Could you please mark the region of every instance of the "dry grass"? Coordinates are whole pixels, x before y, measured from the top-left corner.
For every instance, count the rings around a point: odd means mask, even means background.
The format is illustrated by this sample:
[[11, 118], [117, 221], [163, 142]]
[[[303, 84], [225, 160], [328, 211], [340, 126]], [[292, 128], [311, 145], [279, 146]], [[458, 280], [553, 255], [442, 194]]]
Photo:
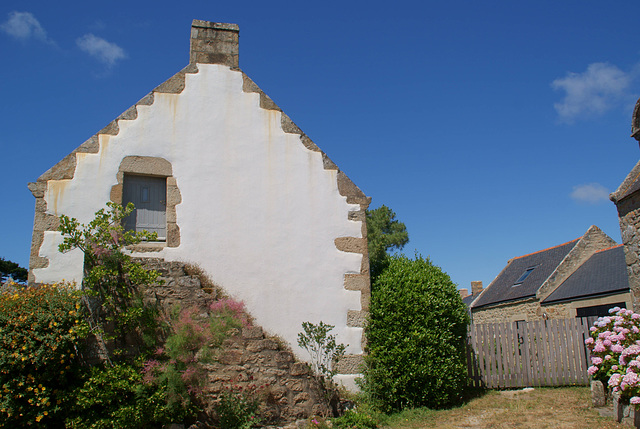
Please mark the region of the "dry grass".
[[191, 263], [185, 263], [184, 270], [187, 275], [197, 277], [201, 284], [201, 288], [207, 293], [211, 294], [214, 300], [219, 300], [229, 298], [223, 288], [214, 283], [201, 267], [197, 264]]
[[460, 408], [436, 411], [424, 409], [406, 411], [391, 417], [386, 428], [391, 429], [448, 428], [524, 428], [601, 429], [628, 428], [611, 419], [601, 417], [597, 411], [591, 407], [590, 392], [587, 387], [568, 387], [566, 388], [540, 388], [522, 391], [491, 391], [480, 397], [471, 400]]

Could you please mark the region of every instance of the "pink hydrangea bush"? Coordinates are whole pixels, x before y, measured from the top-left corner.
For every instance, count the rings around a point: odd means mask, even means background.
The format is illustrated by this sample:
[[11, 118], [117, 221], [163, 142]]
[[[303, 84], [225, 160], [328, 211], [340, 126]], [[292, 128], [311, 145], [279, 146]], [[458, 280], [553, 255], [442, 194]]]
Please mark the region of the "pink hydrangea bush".
[[591, 354], [591, 365], [588, 369], [588, 373], [595, 379], [601, 381], [607, 385], [615, 392], [620, 392], [623, 397], [629, 399], [632, 404], [640, 404], [640, 315], [630, 310], [615, 307], [609, 310], [610, 316], [599, 318], [590, 329], [590, 337], [585, 342]]

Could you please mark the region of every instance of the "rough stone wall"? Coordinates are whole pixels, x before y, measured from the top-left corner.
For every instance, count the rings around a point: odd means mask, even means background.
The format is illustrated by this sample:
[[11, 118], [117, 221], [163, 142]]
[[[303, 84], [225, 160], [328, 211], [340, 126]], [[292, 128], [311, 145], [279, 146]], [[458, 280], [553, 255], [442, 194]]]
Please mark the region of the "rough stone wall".
[[[576, 317], [577, 312], [575, 311], [579, 308], [597, 306], [607, 304], [611, 304], [610, 307], [615, 303], [625, 302], [624, 307], [631, 309], [632, 307], [632, 303], [631, 294], [627, 292], [608, 296], [581, 300], [568, 303], [567, 304], [570, 318]], [[543, 310], [544, 310], [549, 306], [542, 306]]]
[[637, 192], [624, 199], [616, 202], [619, 218], [622, 239], [624, 246], [625, 258], [629, 280], [629, 285], [633, 303], [633, 309], [636, 313], [640, 311], [640, 192]]
[[576, 317], [578, 308], [602, 305], [609, 303], [625, 302], [629, 309], [632, 303], [631, 295], [627, 292], [603, 297], [579, 300], [546, 305], [542, 305], [535, 299], [526, 300], [473, 311], [472, 316], [472, 322], [477, 324], [486, 323], [493, 323], [510, 322], [522, 320], [527, 321], [543, 320], [546, 314], [546, 319], [564, 319]]
[[[328, 415], [330, 411], [329, 404], [306, 363], [297, 361], [293, 353], [278, 338], [267, 336], [260, 326], [252, 326], [233, 333], [218, 352], [213, 363], [203, 365], [206, 371], [206, 382], [200, 399], [205, 403], [207, 415], [212, 416], [216, 397], [225, 387], [240, 386], [245, 389], [250, 385], [263, 386], [257, 391], [265, 400], [260, 412], [264, 423], [280, 425], [307, 418], [313, 415]], [[177, 305], [184, 307], [196, 306], [205, 312], [211, 303], [217, 299], [216, 290], [203, 289], [200, 276], [187, 274], [191, 271], [183, 262], [169, 262], [156, 258], [138, 258], [147, 269], [154, 269], [160, 273], [160, 283], [147, 289], [146, 294], [148, 300], [157, 302], [166, 311]]]
[[575, 311], [571, 314], [569, 303], [563, 303], [541, 307], [539, 301], [533, 298], [519, 301], [512, 303], [504, 304], [480, 309], [472, 310], [472, 320], [473, 324], [511, 322], [523, 320], [527, 321], [542, 320], [545, 312], [549, 319], [561, 319], [575, 317]]

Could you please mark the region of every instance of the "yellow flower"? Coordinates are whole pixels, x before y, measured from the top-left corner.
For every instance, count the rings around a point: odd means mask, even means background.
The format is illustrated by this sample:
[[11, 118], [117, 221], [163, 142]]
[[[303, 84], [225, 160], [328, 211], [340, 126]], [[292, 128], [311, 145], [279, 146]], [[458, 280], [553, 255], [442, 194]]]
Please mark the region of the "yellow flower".
[[37, 421], [35, 422], [40, 422], [38, 421], [42, 420], [43, 416], [42, 415], [38, 415], [35, 420]]

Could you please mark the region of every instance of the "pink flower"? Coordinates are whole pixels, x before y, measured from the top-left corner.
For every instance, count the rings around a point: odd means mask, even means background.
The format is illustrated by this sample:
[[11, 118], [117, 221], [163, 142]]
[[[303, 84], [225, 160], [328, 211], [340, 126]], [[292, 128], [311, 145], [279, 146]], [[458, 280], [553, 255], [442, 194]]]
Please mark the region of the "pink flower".
[[622, 353], [624, 349], [625, 348], [621, 345], [617, 344], [611, 346], [611, 351], [615, 353]]
[[609, 378], [608, 385], [610, 387], [616, 387], [619, 385], [621, 377], [621, 374], [617, 373], [615, 373]]
[[633, 320], [637, 320], [640, 319], [640, 314], [635, 313], [631, 315], [631, 319]]
[[630, 398], [630, 404], [640, 404], [640, 397], [636, 396]]
[[593, 375], [598, 371], [598, 367], [593, 365], [588, 368], [588, 374], [592, 376]]
[[600, 365], [603, 361], [603, 359], [599, 357], [591, 357], [592, 364], [596, 365]]
[[594, 339], [590, 337], [585, 340], [585, 344], [589, 345], [594, 343]]
[[637, 386], [640, 381], [640, 379], [636, 373], [631, 371], [630, 372], [628, 368], [628, 372], [623, 376], [623, 383], [630, 386]]

